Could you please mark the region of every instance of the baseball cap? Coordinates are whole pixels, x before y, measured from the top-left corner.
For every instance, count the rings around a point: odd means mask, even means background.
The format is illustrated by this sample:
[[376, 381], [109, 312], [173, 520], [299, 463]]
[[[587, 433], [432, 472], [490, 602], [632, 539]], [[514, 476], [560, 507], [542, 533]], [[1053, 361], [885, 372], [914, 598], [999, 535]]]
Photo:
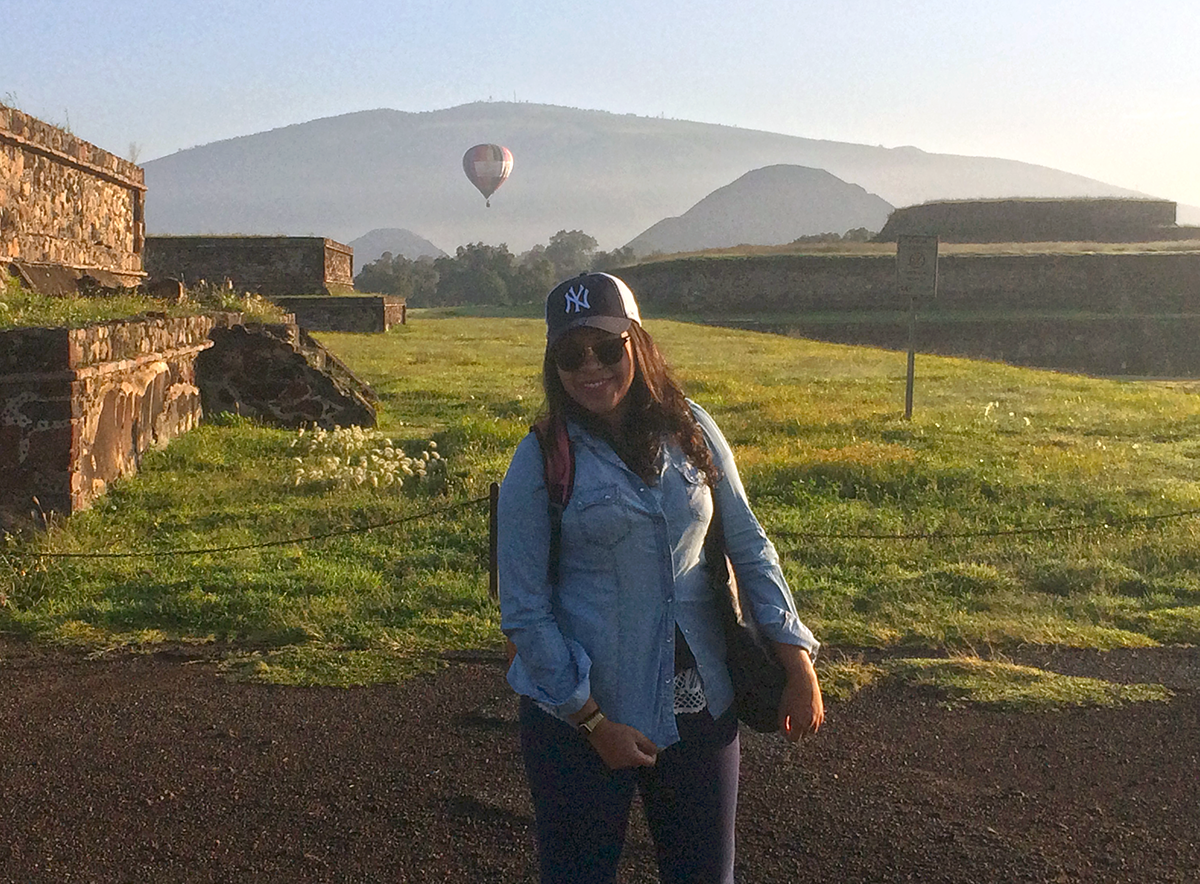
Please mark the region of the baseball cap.
[[584, 273], [559, 283], [549, 294], [546, 304], [547, 342], [552, 345], [567, 332], [578, 327], [593, 327], [615, 334], [623, 334], [633, 321], [640, 325], [640, 314], [632, 292], [622, 280], [610, 274], [598, 272]]

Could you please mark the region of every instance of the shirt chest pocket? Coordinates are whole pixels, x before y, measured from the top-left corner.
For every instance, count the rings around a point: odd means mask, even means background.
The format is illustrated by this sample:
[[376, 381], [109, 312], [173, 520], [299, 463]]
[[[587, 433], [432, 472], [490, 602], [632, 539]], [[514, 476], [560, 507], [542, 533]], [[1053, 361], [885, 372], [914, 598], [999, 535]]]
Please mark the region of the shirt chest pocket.
[[582, 490], [576, 489], [572, 502], [575, 512], [573, 521], [577, 522], [580, 536], [587, 544], [609, 550], [614, 548], [628, 537], [632, 529], [632, 513], [616, 486], [608, 485]]

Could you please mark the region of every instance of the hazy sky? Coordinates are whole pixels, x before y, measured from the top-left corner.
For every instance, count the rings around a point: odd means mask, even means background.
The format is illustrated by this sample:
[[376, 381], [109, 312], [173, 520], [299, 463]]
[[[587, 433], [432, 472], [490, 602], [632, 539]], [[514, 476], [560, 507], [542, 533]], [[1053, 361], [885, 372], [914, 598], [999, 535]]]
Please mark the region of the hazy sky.
[[538, 0], [338, 0], [2, 0], [7, 35], [0, 59], [0, 99], [126, 157], [135, 144], [142, 162], [189, 146], [366, 108], [432, 110], [479, 100], [516, 100], [725, 124], [816, 138], [1008, 158], [1047, 165], [1193, 205], [1200, 203], [1200, 0], [1010, 0], [938, 2], [911, 0], [751, 0], [717, 3], [706, 0]]

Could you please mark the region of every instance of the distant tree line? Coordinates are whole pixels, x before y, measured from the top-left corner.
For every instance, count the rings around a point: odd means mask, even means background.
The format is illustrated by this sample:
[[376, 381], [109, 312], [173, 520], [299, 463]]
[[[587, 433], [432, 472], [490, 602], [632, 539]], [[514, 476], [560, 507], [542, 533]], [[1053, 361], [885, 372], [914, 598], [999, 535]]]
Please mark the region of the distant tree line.
[[473, 304], [510, 305], [541, 302], [557, 281], [586, 270], [604, 270], [634, 261], [633, 249], [625, 247], [608, 252], [600, 251], [594, 238], [580, 230], [560, 230], [544, 245], [539, 244], [519, 255], [513, 255], [505, 244], [494, 246], [474, 242], [457, 248], [455, 255], [412, 260], [386, 252], [378, 259], [364, 266], [354, 280], [357, 291], [401, 295], [414, 307], [469, 305]]
[[802, 244], [852, 242], [870, 242], [876, 234], [864, 227], [850, 229], [843, 234], [832, 232], [801, 236], [793, 240], [791, 244]]

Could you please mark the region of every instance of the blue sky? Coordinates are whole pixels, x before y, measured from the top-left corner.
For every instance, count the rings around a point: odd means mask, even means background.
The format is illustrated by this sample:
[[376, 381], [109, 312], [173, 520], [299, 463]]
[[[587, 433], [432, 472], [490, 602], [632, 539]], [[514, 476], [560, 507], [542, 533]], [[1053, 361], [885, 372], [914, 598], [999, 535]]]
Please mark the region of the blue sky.
[[1195, 0], [927, 2], [916, 0], [744, 0], [740, 2], [617, 0], [606, 2], [435, 0], [256, 0], [107, 0], [3, 0], [10, 29], [0, 61], [0, 98], [124, 157], [137, 144], [140, 161], [216, 140], [372, 107], [421, 112], [484, 99], [525, 101], [725, 124], [817, 138], [1009, 158], [1047, 165], [1200, 207], [1200, 3]]

